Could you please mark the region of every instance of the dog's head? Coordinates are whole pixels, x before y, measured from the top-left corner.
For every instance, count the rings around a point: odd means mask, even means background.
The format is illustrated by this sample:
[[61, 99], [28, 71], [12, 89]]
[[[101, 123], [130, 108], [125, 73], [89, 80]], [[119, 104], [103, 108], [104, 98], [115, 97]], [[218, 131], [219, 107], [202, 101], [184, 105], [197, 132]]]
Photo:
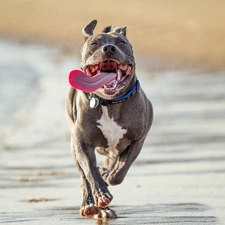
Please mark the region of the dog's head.
[[81, 52], [82, 56], [81, 63], [81, 69], [89, 76], [96, 76], [104, 71], [107, 77], [107, 73], [116, 73], [117, 75], [114, 80], [98, 89], [95, 93], [99, 96], [106, 99], [111, 99], [125, 92], [130, 85], [130, 81], [134, 79], [135, 73], [135, 62], [133, 54], [132, 46], [126, 37], [126, 27], [119, 28], [117, 27], [108, 27], [101, 33], [97, 34], [93, 34], [94, 29], [97, 23], [97, 20], [94, 20], [84, 27], [83, 32], [85, 42]]

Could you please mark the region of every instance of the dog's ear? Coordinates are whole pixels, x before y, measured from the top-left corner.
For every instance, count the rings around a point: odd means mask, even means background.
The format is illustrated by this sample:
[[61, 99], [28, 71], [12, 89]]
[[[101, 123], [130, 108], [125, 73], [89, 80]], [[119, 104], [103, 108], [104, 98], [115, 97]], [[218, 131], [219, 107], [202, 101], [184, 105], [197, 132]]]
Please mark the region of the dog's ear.
[[93, 20], [83, 28], [82, 32], [85, 39], [85, 41], [94, 34], [93, 33], [93, 32], [97, 24], [97, 20]]
[[112, 26], [109, 26], [105, 27], [102, 31], [102, 33], [107, 33], [111, 32]]
[[126, 38], [126, 26], [122, 27], [112, 26], [112, 31], [115, 32], [119, 33], [125, 36]]
[[125, 38], [127, 34], [126, 30], [127, 30], [126, 26], [125, 26], [121, 28], [120, 33], [121, 34], [125, 36]]

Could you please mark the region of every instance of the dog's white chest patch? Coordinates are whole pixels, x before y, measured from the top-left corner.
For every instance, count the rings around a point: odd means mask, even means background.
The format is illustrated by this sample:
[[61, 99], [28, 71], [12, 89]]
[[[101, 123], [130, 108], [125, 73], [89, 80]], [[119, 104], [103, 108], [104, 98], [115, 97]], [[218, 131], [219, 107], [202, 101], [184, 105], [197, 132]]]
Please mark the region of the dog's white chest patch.
[[113, 120], [113, 116], [111, 119], [108, 114], [108, 110], [106, 106], [102, 106], [102, 115], [100, 119], [100, 120], [96, 121], [99, 123], [98, 128], [100, 129], [107, 140], [108, 142], [108, 146], [110, 146], [106, 149], [110, 152], [110, 156], [112, 153], [113, 155], [118, 153], [118, 151], [116, 148], [120, 140], [127, 131], [128, 130], [124, 129]]

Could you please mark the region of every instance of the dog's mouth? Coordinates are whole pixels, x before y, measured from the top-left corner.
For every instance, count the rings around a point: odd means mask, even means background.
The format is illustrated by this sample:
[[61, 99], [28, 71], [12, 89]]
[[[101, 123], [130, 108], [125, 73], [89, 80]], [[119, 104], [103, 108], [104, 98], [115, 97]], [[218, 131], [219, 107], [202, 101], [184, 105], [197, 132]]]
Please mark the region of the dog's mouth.
[[115, 79], [114, 79], [108, 83], [103, 85], [101, 88], [108, 94], [112, 95], [116, 93], [127, 83], [128, 79], [133, 67], [131, 64], [121, 64], [116, 61], [111, 59], [107, 59], [107, 60], [102, 61], [97, 64], [93, 65], [89, 65], [85, 68], [85, 72], [89, 77], [97, 76], [102, 73], [105, 73], [107, 77], [107, 73], [114, 73], [116, 74]]

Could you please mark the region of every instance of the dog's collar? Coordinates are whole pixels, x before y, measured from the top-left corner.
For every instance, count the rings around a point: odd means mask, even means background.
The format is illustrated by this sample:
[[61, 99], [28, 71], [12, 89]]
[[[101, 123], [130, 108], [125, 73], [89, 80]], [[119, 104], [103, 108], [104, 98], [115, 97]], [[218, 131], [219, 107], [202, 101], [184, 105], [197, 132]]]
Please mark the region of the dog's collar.
[[89, 104], [91, 108], [96, 108], [99, 104], [99, 103], [104, 106], [106, 106], [110, 104], [115, 104], [120, 103], [126, 100], [132, 96], [139, 91], [140, 83], [138, 79], [137, 79], [135, 83], [128, 92], [124, 95], [120, 97], [113, 99], [110, 100], [104, 99], [94, 94], [86, 93], [85, 91], [85, 93], [89, 100]]

